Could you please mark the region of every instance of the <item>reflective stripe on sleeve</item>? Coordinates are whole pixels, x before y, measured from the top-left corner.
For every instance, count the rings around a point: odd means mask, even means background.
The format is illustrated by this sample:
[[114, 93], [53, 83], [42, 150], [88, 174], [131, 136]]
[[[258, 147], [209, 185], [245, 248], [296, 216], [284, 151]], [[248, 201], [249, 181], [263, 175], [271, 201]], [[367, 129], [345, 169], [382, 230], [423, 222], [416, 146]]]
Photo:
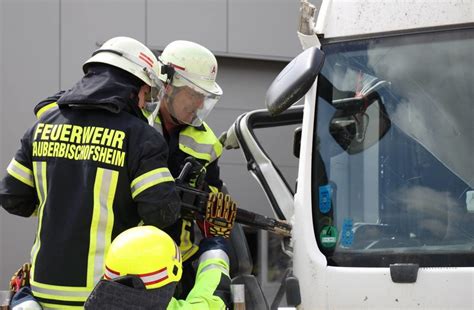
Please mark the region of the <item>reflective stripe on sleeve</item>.
[[192, 137], [188, 136], [181, 133], [179, 139], [179, 143], [180, 149], [189, 154], [197, 158], [205, 160], [211, 162], [215, 160], [218, 156], [214, 148], [214, 144], [197, 143]]
[[206, 266], [201, 269], [200, 268], [199, 274], [200, 274], [206, 271], [216, 269], [220, 270], [222, 273], [230, 277], [228, 268], [225, 267], [221, 265], [217, 264], [212, 264], [212, 263]]
[[198, 275], [205, 271], [213, 269], [219, 269], [223, 273], [229, 277], [229, 258], [225, 251], [218, 249], [210, 250], [203, 253], [200, 257], [198, 262], [199, 266], [198, 271]]
[[31, 187], [34, 187], [34, 179], [32, 170], [24, 166], [17, 161], [13, 158], [7, 168], [7, 171], [11, 176], [25, 184]]
[[179, 148], [184, 152], [190, 155], [199, 159], [206, 160], [208, 164], [216, 160], [222, 154], [223, 148], [221, 142], [217, 138], [210, 127], [204, 122], [203, 126], [205, 130], [195, 128], [191, 126], [187, 126], [185, 129], [180, 132], [179, 141]]
[[168, 168], [159, 168], [148, 172], [138, 177], [132, 181], [131, 186], [132, 198], [135, 198], [139, 194], [145, 190], [151, 187], [164, 182], [173, 182], [174, 180]]
[[198, 264], [200, 264], [204, 262], [209, 259], [220, 259], [224, 260], [228, 265], [229, 263], [229, 258], [225, 251], [218, 249], [214, 249], [216, 250], [210, 250], [205, 252], [200, 256]]
[[36, 114], [37, 119], [40, 119], [43, 115], [48, 114], [45, 112], [49, 112], [48, 113], [55, 110], [59, 108], [56, 102], [53, 102], [41, 108]]

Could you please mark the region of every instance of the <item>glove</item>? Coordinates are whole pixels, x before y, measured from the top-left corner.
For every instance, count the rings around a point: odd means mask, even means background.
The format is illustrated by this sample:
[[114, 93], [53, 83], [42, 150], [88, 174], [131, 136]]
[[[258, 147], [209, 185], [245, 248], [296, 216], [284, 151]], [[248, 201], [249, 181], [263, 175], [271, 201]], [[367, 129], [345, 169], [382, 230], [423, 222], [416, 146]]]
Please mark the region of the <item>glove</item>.
[[31, 285], [29, 284], [30, 275], [31, 263], [25, 263], [21, 268], [17, 270], [13, 276], [11, 277], [10, 284], [10, 290], [13, 294], [14, 293], [18, 292], [22, 287]]
[[203, 233], [206, 238], [220, 236], [226, 238], [230, 238], [230, 233], [235, 221], [237, 211], [236, 204], [229, 195], [220, 192], [218, 193], [210, 193], [206, 208], [205, 218], [203, 224]]
[[207, 171], [203, 164], [201, 164], [198, 160], [193, 157], [187, 157], [184, 162], [191, 162], [192, 164], [192, 168], [185, 179], [184, 182], [194, 188], [198, 189], [202, 189], [203, 187], [204, 181]]

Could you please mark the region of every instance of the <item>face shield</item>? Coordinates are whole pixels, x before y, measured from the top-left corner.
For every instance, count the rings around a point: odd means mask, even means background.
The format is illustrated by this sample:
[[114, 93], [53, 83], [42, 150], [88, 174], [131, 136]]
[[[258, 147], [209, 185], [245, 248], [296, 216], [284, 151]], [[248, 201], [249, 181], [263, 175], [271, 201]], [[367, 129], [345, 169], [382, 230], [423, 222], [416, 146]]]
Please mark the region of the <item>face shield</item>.
[[[203, 122], [212, 110], [222, 95], [222, 91], [218, 85], [212, 80], [199, 80], [199, 76], [193, 78], [191, 74], [175, 70], [171, 84], [172, 88], [168, 96], [167, 104], [168, 104], [169, 111], [173, 117], [182, 123], [196, 127], [201, 126]], [[213, 89], [213, 91], [209, 91], [208, 89]]]

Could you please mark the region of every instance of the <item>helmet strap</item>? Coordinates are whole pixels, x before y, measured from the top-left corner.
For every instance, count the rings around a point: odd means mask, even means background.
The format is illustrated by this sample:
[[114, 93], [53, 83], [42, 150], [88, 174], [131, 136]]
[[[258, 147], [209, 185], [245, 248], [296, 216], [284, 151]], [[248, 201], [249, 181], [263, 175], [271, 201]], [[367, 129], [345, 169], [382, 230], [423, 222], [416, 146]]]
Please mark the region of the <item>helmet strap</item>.
[[167, 65], [163, 64], [161, 67], [161, 72], [167, 75], [167, 79], [166, 83], [169, 85], [171, 85], [174, 76], [175, 70], [172, 65]]

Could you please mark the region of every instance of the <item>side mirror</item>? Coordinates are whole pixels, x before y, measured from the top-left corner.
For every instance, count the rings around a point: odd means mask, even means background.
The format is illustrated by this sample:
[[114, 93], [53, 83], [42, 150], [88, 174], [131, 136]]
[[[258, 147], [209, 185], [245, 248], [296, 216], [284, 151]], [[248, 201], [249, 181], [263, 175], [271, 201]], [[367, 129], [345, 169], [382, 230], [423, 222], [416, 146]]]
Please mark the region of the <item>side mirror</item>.
[[312, 47], [307, 49], [294, 58], [278, 75], [267, 90], [265, 102], [268, 110], [272, 115], [277, 115], [284, 111], [304, 96], [312, 86], [324, 63], [324, 53], [319, 49], [315, 47]]

